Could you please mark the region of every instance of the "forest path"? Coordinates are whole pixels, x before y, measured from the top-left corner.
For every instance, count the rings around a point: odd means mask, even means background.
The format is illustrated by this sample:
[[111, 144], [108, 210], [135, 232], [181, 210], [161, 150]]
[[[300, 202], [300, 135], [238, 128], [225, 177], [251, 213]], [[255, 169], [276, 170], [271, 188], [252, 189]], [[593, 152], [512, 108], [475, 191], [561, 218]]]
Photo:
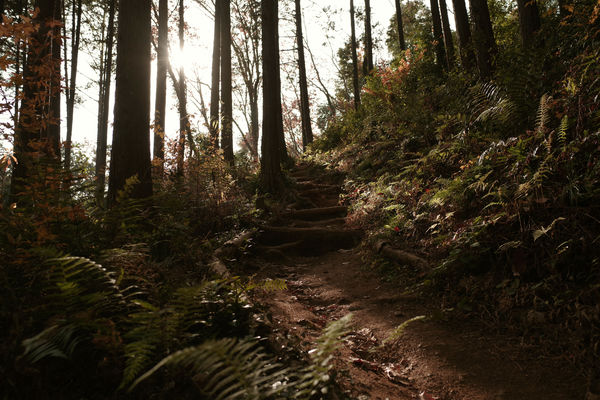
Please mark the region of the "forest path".
[[383, 345], [383, 341], [391, 335], [400, 324], [421, 314], [429, 317], [442, 314], [438, 310], [432, 309], [418, 296], [401, 294], [399, 289], [384, 282], [365, 266], [369, 264], [355, 246], [360, 239], [360, 232], [347, 228], [344, 223], [345, 208], [338, 205], [341, 177], [305, 164], [293, 172], [301, 197], [294, 210], [289, 210], [270, 226], [265, 226], [257, 239], [261, 255], [259, 277], [285, 279], [289, 290], [269, 293], [260, 300], [268, 307], [273, 325], [273, 339], [276, 350], [283, 352], [291, 350], [304, 354], [315, 347], [315, 341], [326, 324], [352, 312], [351, 333], [346, 336], [333, 362], [335, 380], [340, 390], [332, 398], [371, 400], [382, 399], [422, 399], [515, 400], [536, 399], [553, 400], [582, 399], [585, 392], [585, 383], [566, 370], [564, 361], [539, 359], [515, 337], [506, 337], [488, 332], [475, 323], [446, 322], [441, 318], [431, 318], [410, 323], [399, 338]]

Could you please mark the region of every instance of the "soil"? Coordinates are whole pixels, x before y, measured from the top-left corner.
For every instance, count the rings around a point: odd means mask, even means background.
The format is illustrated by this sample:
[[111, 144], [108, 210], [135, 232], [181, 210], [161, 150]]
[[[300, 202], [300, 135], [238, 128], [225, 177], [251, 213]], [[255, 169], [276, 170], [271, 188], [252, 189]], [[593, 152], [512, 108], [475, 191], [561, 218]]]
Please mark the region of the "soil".
[[[345, 226], [338, 203], [340, 177], [311, 166], [301, 166], [292, 174], [299, 184], [300, 200], [294, 204], [294, 209], [286, 210], [268, 226], [258, 235], [260, 277], [285, 280], [289, 290], [271, 292], [260, 300], [268, 308], [273, 326], [273, 340], [280, 349], [294, 348], [306, 356], [327, 323], [352, 312], [351, 332], [345, 335], [333, 361], [332, 375], [338, 390], [331, 397], [366, 400], [389, 399], [411, 399], [528, 400], [532, 399], [559, 400], [583, 399], [586, 391], [585, 382], [574, 369], [559, 358], [544, 357], [522, 343], [521, 337], [504, 336], [488, 330], [478, 321], [444, 317], [436, 303], [412, 294], [402, 294], [397, 285], [382, 282], [381, 278], [369, 268], [369, 256], [356, 247], [360, 233]], [[408, 323], [400, 336], [395, 329], [406, 321], [419, 316], [427, 317]], [[319, 241], [310, 240], [309, 234], [318, 231]]]

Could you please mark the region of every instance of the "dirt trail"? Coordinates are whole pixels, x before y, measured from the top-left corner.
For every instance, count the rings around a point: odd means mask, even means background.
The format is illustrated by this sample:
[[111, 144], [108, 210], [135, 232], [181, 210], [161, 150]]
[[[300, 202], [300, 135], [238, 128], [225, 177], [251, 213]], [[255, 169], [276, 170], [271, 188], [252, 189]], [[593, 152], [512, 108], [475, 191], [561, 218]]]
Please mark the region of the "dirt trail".
[[264, 256], [260, 276], [285, 279], [289, 290], [274, 293], [262, 300], [269, 308], [280, 347], [293, 346], [303, 352], [310, 350], [326, 323], [352, 312], [352, 332], [344, 338], [344, 343], [334, 361], [335, 380], [341, 391], [333, 397], [365, 400], [386, 399], [425, 399], [514, 400], [537, 399], [552, 400], [583, 399], [585, 386], [581, 379], [567, 372], [559, 360], [537, 359], [531, 350], [521, 345], [519, 338], [499, 336], [483, 330], [475, 324], [454, 324], [431, 318], [410, 323], [399, 339], [382, 344], [401, 323], [417, 316], [436, 314], [436, 310], [428, 309], [423, 300], [415, 296], [400, 294], [398, 289], [383, 283], [367, 269], [356, 246], [360, 239], [360, 232], [347, 228], [344, 223], [345, 208], [338, 206], [339, 177], [310, 166], [301, 166], [293, 174], [299, 185], [300, 201], [269, 226], [264, 227], [257, 240]]

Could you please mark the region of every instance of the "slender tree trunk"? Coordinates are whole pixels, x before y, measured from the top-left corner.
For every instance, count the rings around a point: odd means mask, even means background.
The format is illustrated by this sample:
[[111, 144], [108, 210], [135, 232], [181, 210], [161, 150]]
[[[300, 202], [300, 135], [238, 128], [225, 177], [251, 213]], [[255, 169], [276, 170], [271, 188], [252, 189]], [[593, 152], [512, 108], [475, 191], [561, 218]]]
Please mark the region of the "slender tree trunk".
[[158, 175], [162, 176], [164, 172], [165, 134], [166, 108], [167, 82], [167, 73], [169, 60], [168, 45], [168, 17], [169, 13], [168, 0], [159, 0], [159, 8], [157, 62], [156, 93], [154, 114], [154, 135], [153, 154], [155, 161], [154, 167]]
[[277, 64], [277, 75], [276, 75], [278, 83], [277, 86], [277, 94], [279, 106], [278, 112], [276, 114], [278, 121], [279, 147], [280, 149], [280, 158], [283, 165], [289, 166], [290, 162], [290, 159], [287, 151], [287, 147], [285, 137], [285, 132], [283, 122], [283, 109], [281, 91], [281, 71], [280, 56], [279, 36], [277, 31], [277, 37], [276, 48], [277, 56], [276, 60]]
[[302, 119], [302, 137], [304, 150], [313, 140], [313, 136], [310, 117], [310, 109], [308, 91], [306, 73], [304, 50], [304, 46], [302, 28], [302, 14], [300, 0], [295, 0], [296, 32], [296, 38], [298, 49], [299, 84], [300, 88], [301, 117]]
[[454, 12], [455, 22], [459, 40], [459, 47], [462, 66], [466, 69], [470, 71], [473, 69], [475, 62], [475, 55], [473, 48], [469, 23], [468, 16], [466, 9], [465, 0], [452, 0]]
[[282, 186], [282, 181], [279, 134], [279, 121], [281, 109], [280, 94], [279, 66], [278, 37], [278, 0], [261, 0], [263, 56], [262, 60], [263, 68], [263, 129], [261, 149], [262, 151], [260, 177], [260, 182], [263, 190], [267, 192], [278, 192]]
[[447, 62], [449, 70], [454, 68], [455, 60], [454, 45], [453, 43], [452, 32], [449, 24], [446, 0], [439, 0], [441, 18], [443, 30], [443, 34], [446, 52]]
[[[184, 67], [181, 65], [178, 72], [179, 77], [178, 81], [174, 81], [174, 85], [178, 86], [178, 108], [180, 119], [180, 123], [177, 160], [177, 172], [180, 176], [183, 173], [185, 154], [185, 146], [186, 136], [188, 139], [189, 145], [193, 152], [196, 153], [194, 142], [191, 133], [191, 127], [187, 110], [187, 81]], [[180, 50], [183, 55], [185, 45], [185, 23], [184, 0], [179, 0], [179, 21], [178, 26]]]
[[116, 89], [113, 139], [109, 185], [109, 205], [116, 202], [118, 192], [123, 189], [130, 178], [137, 177], [139, 183], [132, 186], [131, 196], [135, 198], [146, 198], [152, 194], [152, 190], [149, 130], [150, 102], [151, 24], [151, 0], [120, 0], [119, 7]]
[[111, 0], [109, 4], [109, 16], [107, 28], [106, 43], [106, 49], [102, 54], [103, 59], [100, 80], [99, 105], [98, 128], [96, 156], [96, 200], [98, 205], [104, 205], [104, 199], [106, 175], [106, 169], [108, 125], [111, 85], [115, 28], [116, 0]]
[[[54, 22], [60, 22], [62, 18], [61, 2], [57, 0], [37, 0], [35, 4], [39, 11], [34, 20], [38, 25], [38, 29], [33, 34], [32, 40], [29, 45], [27, 57], [23, 70], [23, 97], [19, 114], [19, 120], [15, 129], [14, 152], [18, 162], [14, 167], [10, 190], [11, 196], [11, 201], [16, 202], [22, 200], [29, 201], [22, 195], [27, 186], [27, 180], [40, 157], [53, 164], [60, 164], [60, 104], [61, 58], [60, 54], [61, 44], [61, 25]], [[43, 145], [38, 147], [35, 142]]]
[[222, 2], [221, 0], [215, 0], [214, 31], [213, 51], [212, 60], [211, 98], [210, 109], [210, 130], [211, 140], [216, 148], [219, 146], [219, 118], [220, 100], [219, 95], [220, 85], [221, 45], [221, 38]]
[[493, 59], [497, 51], [496, 43], [494, 38], [487, 0], [470, 0], [471, 16], [473, 23], [473, 40], [477, 56], [477, 63], [481, 79], [486, 80], [491, 78], [493, 71], [494, 63]]
[[350, 0], [350, 6], [351, 28], [351, 50], [352, 54], [353, 74], [354, 103], [355, 110], [359, 109], [361, 101], [360, 96], [360, 89], [358, 71], [357, 44], [356, 39], [355, 20], [355, 16], [354, 1]]
[[365, 46], [366, 68], [366, 73], [368, 74], [374, 69], [373, 52], [372, 28], [371, 21], [371, 9], [370, 0], [365, 0]]
[[222, 7], [221, 35], [221, 82], [222, 86], [221, 91], [222, 110], [221, 123], [221, 147], [223, 150], [224, 159], [232, 166], [234, 161], [233, 144], [232, 113], [232, 69], [231, 46], [231, 27], [230, 0], [222, 0]]
[[49, 143], [56, 157], [60, 160], [60, 138], [61, 116], [61, 98], [62, 86], [60, 69], [62, 60], [61, 54], [62, 38], [61, 32], [62, 14], [62, 0], [52, 0], [53, 8], [53, 23], [51, 41], [51, 46], [53, 69], [51, 81], [50, 96], [50, 119], [54, 122], [47, 126]]
[[258, 153], [259, 145], [259, 119], [258, 100], [259, 102], [258, 93], [258, 87], [249, 94], [250, 110], [250, 141], [252, 156], [255, 162], [259, 161], [259, 151]]
[[541, 26], [538, 6], [536, 0], [517, 0], [517, 6], [518, 6], [520, 30], [522, 42], [524, 47], [530, 47], [533, 45], [535, 37]]
[[75, 99], [77, 76], [78, 56], [79, 52], [81, 27], [82, 5], [82, 0], [77, 0], [77, 4], [73, 3], [72, 24], [72, 38], [71, 43], [72, 47], [71, 52], [71, 59], [70, 82], [68, 86], [67, 101], [67, 127], [65, 149], [65, 167], [66, 171], [70, 171], [71, 167], [71, 152]]
[[406, 46], [403, 29], [403, 24], [401, 8], [401, 1], [399, 0], [395, 0], [396, 15], [397, 21], [398, 38], [401, 51], [402, 50], [406, 50]]
[[439, 9], [437, 0], [430, 0], [430, 7], [432, 15], [433, 34], [435, 51], [437, 63], [439, 67], [443, 70], [447, 70], [446, 54], [444, 46], [444, 41]]

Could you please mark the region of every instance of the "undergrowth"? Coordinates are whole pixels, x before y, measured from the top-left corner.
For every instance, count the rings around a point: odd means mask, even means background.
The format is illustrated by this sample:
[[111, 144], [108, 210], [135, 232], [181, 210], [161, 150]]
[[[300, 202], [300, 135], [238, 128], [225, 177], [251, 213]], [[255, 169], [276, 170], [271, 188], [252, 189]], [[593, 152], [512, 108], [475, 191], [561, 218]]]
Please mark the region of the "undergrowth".
[[[594, 4], [588, 4], [590, 13], [573, 14], [557, 31], [544, 30], [545, 43], [535, 50], [507, 44], [492, 81], [477, 81], [470, 74], [454, 71], [444, 75], [431, 69], [431, 60], [417, 47], [400, 54], [390, 65], [383, 65], [367, 79], [359, 111], [349, 110], [332, 122], [309, 156], [348, 173], [344, 200], [351, 207], [350, 222], [369, 231], [369, 241], [386, 240], [430, 259], [433, 268], [411, 285], [412, 289], [435, 295], [443, 309], [478, 315], [499, 330], [512, 330], [525, 335], [525, 339], [580, 365], [597, 365], [600, 355], [600, 253], [597, 248], [600, 237], [600, 123], [598, 106], [600, 66], [597, 26], [588, 21]], [[560, 58], [561, 51], [570, 53], [571, 59]], [[385, 274], [394, 276], [386, 262]], [[561, 48], [567, 37], [572, 46]], [[544, 65], [543, 75], [537, 63]]]

